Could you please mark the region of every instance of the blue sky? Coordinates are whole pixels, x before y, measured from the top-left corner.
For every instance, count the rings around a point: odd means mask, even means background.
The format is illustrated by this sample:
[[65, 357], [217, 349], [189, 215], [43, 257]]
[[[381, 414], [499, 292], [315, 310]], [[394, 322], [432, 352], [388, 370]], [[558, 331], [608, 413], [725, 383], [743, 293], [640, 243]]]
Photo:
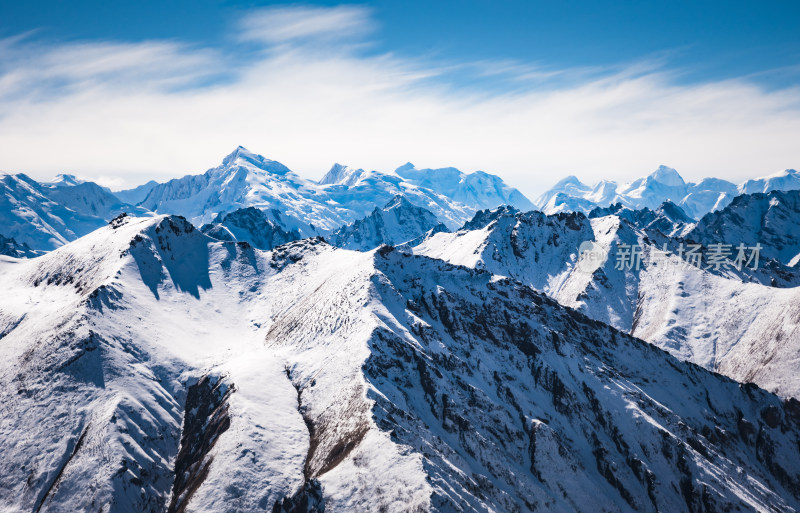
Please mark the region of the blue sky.
[[626, 180], [668, 163], [692, 179], [715, 175], [737, 180], [800, 165], [796, 141], [800, 132], [800, 2], [488, 2], [375, 2], [351, 4], [194, 1], [149, 2], [35, 1], [0, 4], [0, 169], [43, 177], [66, 170], [118, 186], [204, 171], [238, 143], [283, 162], [307, 177], [320, 177], [333, 161], [387, 170], [410, 160], [421, 166], [453, 165], [496, 172], [531, 196], [563, 174], [575, 174], [588, 182], [601, 178]]

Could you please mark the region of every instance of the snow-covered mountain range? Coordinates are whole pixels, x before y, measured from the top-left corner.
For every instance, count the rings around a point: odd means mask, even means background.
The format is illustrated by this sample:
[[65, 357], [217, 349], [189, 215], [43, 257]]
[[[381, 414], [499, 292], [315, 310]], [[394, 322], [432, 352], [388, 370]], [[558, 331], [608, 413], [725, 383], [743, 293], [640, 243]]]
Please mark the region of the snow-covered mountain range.
[[[609, 213], [595, 210], [592, 220], [580, 213], [561, 213], [551, 216], [536, 212], [523, 213], [507, 208], [480, 212], [460, 231], [436, 234], [414, 248], [412, 252], [516, 279], [597, 320], [655, 344], [680, 357], [743, 381], [753, 381], [784, 396], [800, 396], [800, 292], [800, 270], [782, 264], [794, 260], [799, 213], [796, 209], [800, 191], [742, 197], [718, 213], [708, 215], [680, 238], [669, 237], [653, 227], [653, 212], [622, 209]], [[732, 247], [724, 265], [712, 266], [707, 259], [695, 263], [680, 248], [699, 241], [705, 253], [722, 239], [728, 244], [763, 245], [765, 252], [757, 269], [746, 265], [737, 270], [732, 264], [738, 254]], [[724, 233], [713, 228], [721, 222], [727, 229]], [[636, 266], [630, 255], [637, 251]]]
[[524, 208], [532, 205], [520, 192], [507, 186], [497, 177], [480, 172], [467, 175], [454, 169], [417, 170], [408, 164], [391, 173], [357, 170], [336, 164], [319, 183], [300, 177], [281, 164], [239, 147], [224, 159], [222, 164], [201, 175], [191, 175], [154, 186], [139, 205], [154, 212], [184, 215], [197, 225], [209, 222], [218, 215], [246, 207], [280, 211], [285, 219], [285, 228], [296, 229], [304, 236], [320, 235], [369, 215], [376, 206], [382, 206], [400, 194], [414, 204], [430, 211], [443, 223], [452, 228], [460, 227], [477, 209], [517, 203]]
[[[300, 177], [285, 166], [239, 147], [208, 172], [118, 192], [64, 174], [47, 183], [21, 175], [0, 175], [0, 504], [1, 511], [205, 512], [467, 512], [800, 511], [800, 180], [793, 170], [738, 185], [714, 178], [688, 184], [667, 166], [626, 186], [604, 181], [591, 188], [570, 176], [540, 198], [543, 212], [493, 174], [403, 166], [387, 173], [336, 165], [318, 182]], [[759, 266], [732, 265], [738, 245], [760, 248]], [[728, 245], [729, 254], [714, 266], [709, 252]], [[706, 260], [695, 261], [686, 247], [699, 248]]]
[[786, 192], [775, 191], [742, 195], [738, 197], [725, 209], [706, 215], [687, 233], [687, 237], [702, 241], [707, 244], [734, 241], [752, 246], [757, 243], [762, 246], [761, 254], [794, 268], [800, 261], [800, 232], [798, 228], [800, 221], [800, 189]]
[[408, 163], [391, 173], [357, 170], [336, 164], [319, 183], [300, 177], [281, 164], [238, 147], [217, 166], [200, 175], [190, 175], [161, 184], [151, 181], [138, 187], [113, 193], [105, 187], [64, 174], [49, 182], [37, 182], [24, 175], [0, 175], [3, 187], [0, 208], [0, 235], [25, 243], [35, 250], [47, 252], [103, 225], [122, 211], [137, 215], [168, 213], [186, 216], [197, 226], [215, 223], [238, 209], [257, 208], [275, 225], [287, 233], [297, 232], [303, 237], [326, 234], [365, 217], [399, 195], [436, 216], [437, 220], [452, 229], [459, 227], [479, 209], [511, 204], [527, 210], [533, 204], [518, 191], [508, 186], [498, 177], [481, 171], [465, 174], [453, 168], [435, 169], [417, 169]]
[[[117, 217], [107, 226], [43, 256], [29, 260], [0, 257], [0, 349], [0, 496], [6, 511], [324, 511], [329, 512], [488, 511], [800, 511], [800, 404], [704, 370], [563, 305], [521, 283], [492, 273], [383, 247], [366, 253], [339, 249], [315, 238], [291, 242], [266, 253], [247, 244], [212, 240], [182, 218], [161, 215], [149, 218]], [[627, 237], [609, 216], [590, 222], [581, 214], [523, 214], [509, 209], [480, 213], [464, 232], [433, 235], [458, 243], [482, 233], [530, 258], [545, 244], [567, 255], [570, 242], [590, 236]], [[555, 264], [556, 256], [539, 256], [539, 265]], [[540, 277], [551, 290], [557, 280]]]
[[675, 169], [661, 165], [650, 175], [622, 185], [612, 181], [601, 181], [593, 186], [585, 185], [572, 175], [560, 181], [552, 188], [538, 198], [535, 203], [537, 208], [548, 214], [569, 211], [575, 211], [587, 214], [593, 209], [599, 207], [607, 207], [618, 203], [633, 210], [645, 208], [654, 210], [667, 201], [674, 203], [693, 219], [699, 219], [707, 213], [716, 211], [728, 205], [739, 194], [765, 193], [775, 190], [800, 190], [800, 173], [790, 168], [768, 176], [746, 181], [738, 185], [719, 178], [707, 178], [697, 183], [687, 183]]
[[26, 245], [35, 250], [49, 251], [103, 226], [112, 218], [122, 212], [143, 215], [145, 210], [122, 202], [107, 190], [91, 182], [82, 182], [69, 175], [61, 175], [53, 182], [40, 183], [23, 174], [0, 174], [0, 235]]

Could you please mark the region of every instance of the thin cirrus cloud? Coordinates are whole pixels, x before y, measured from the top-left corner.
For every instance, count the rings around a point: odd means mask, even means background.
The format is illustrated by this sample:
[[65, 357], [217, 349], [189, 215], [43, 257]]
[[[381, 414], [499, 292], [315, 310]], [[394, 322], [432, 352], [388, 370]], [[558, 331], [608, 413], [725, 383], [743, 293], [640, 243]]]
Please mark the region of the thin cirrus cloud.
[[[70, 172], [116, 187], [133, 186], [152, 178], [161, 180], [206, 170], [239, 144], [282, 162], [305, 177], [318, 178], [335, 162], [388, 171], [410, 160], [421, 167], [449, 166], [494, 172], [533, 198], [564, 175], [573, 174], [587, 182], [605, 179], [626, 180], [647, 173], [662, 163], [675, 167], [688, 179], [716, 176], [736, 181], [799, 164], [796, 134], [800, 133], [800, 93], [799, 89], [766, 90], [744, 79], [686, 84], [658, 58], [601, 69], [562, 69], [512, 61], [438, 62], [431, 58], [372, 53], [353, 43], [376, 29], [367, 8], [347, 6], [331, 8], [277, 8], [248, 12], [231, 32], [232, 48], [199, 48], [178, 41], [88, 42], [48, 46], [22, 38], [0, 41], [4, 49], [0, 64], [0, 169], [49, 180], [57, 172]], [[236, 44], [250, 45], [240, 52]]]
[[290, 6], [269, 8], [252, 11], [243, 16], [239, 24], [239, 38], [243, 40], [254, 41], [270, 44], [286, 43], [307, 40], [336, 40], [349, 39], [364, 36], [375, 28], [369, 10], [363, 7], [343, 5], [329, 8], [313, 7], [297, 7]]

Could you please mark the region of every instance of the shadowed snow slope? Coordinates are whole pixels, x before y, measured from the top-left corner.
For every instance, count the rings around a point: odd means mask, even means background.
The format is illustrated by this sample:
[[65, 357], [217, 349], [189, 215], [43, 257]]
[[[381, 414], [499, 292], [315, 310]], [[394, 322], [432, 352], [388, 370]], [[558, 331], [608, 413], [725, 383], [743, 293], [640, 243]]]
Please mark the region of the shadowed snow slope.
[[[120, 218], [108, 226], [35, 260], [0, 259], [0, 348], [0, 499], [6, 511], [202, 512], [301, 511], [351, 512], [366, 511], [800, 511], [800, 405], [676, 360], [659, 349], [568, 309], [523, 285], [485, 272], [384, 248], [365, 253], [337, 249], [316, 238], [292, 242], [265, 253], [245, 244], [211, 240], [181, 218], [160, 216], [152, 219]], [[590, 230], [575, 216], [572, 231]]]

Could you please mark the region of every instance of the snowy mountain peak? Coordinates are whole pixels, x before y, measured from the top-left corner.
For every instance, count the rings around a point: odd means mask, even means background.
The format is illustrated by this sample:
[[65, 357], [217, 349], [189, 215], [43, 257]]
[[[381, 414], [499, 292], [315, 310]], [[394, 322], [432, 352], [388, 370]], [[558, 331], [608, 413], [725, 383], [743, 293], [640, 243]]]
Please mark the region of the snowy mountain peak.
[[263, 210], [253, 207], [238, 209], [225, 215], [219, 214], [213, 222], [202, 226], [201, 231], [205, 234], [217, 240], [247, 242], [257, 248], [264, 250], [270, 250], [279, 245], [292, 241], [300, 239], [300, 232], [296, 229], [292, 230], [286, 227], [278, 210]]
[[44, 182], [43, 185], [53, 187], [66, 187], [73, 186], [86, 182], [83, 180], [78, 178], [72, 174], [57, 174], [54, 180], [48, 182]]
[[673, 187], [684, 187], [686, 184], [680, 174], [673, 168], [662, 165], [661, 164], [654, 172], [649, 175], [649, 177], [665, 185]]
[[341, 164], [335, 163], [322, 179], [319, 182], [320, 185], [340, 185], [351, 186], [355, 185], [365, 172], [363, 169], [357, 169], [347, 166]]
[[701, 241], [705, 244], [718, 243], [742, 243], [750, 246], [761, 245], [760, 257], [771, 258], [785, 265], [794, 265], [800, 252], [800, 235], [796, 229], [800, 215], [800, 190], [784, 191], [776, 191], [765, 193], [757, 193], [737, 196], [731, 203], [721, 210], [705, 215], [686, 237]]
[[502, 206], [495, 209], [489, 209], [478, 211], [471, 220], [466, 223], [460, 230], [476, 230], [484, 228], [496, 220], [505, 217], [512, 217], [517, 215], [520, 211], [510, 206]]
[[403, 195], [399, 194], [393, 197], [383, 208], [385, 210], [389, 210], [399, 208], [408, 208], [413, 206]]
[[330, 234], [329, 239], [334, 246], [362, 251], [367, 251], [385, 244], [396, 246], [403, 244], [411, 244], [418, 239], [423, 239], [430, 230], [446, 231], [445, 227], [438, 221], [435, 215], [428, 210], [414, 205], [403, 196], [398, 194], [381, 209], [376, 207], [370, 215], [347, 226], [342, 227]]
[[555, 188], [577, 187], [584, 189], [588, 189], [589, 187], [581, 182], [577, 177], [573, 175], [569, 175], [558, 182], [554, 187]]
[[275, 174], [283, 175], [290, 172], [288, 168], [279, 162], [268, 159], [258, 154], [251, 152], [242, 146], [239, 146], [222, 160], [222, 168], [230, 168], [237, 165], [248, 165]]
[[671, 201], [668, 200], [663, 203], [655, 213], [665, 216], [672, 221], [677, 221], [685, 223], [691, 223], [695, 221], [687, 215], [680, 207]]

